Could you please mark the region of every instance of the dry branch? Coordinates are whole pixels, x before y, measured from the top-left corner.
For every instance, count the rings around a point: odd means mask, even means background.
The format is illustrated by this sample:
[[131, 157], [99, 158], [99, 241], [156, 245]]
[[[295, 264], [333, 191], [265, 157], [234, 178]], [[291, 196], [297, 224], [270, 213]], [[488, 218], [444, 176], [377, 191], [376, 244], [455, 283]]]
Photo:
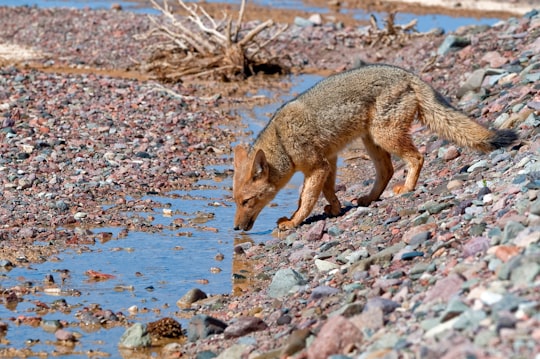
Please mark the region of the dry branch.
[[385, 20], [385, 25], [383, 28], [379, 28], [377, 21], [374, 15], [370, 15], [370, 25], [365, 35], [366, 43], [371, 46], [381, 43], [387, 46], [394, 45], [401, 45], [407, 42], [412, 37], [420, 35], [416, 30], [417, 20], [415, 19], [404, 25], [395, 24], [395, 13], [390, 12]]
[[182, 16], [174, 13], [166, 0], [161, 5], [155, 0], [150, 0], [155, 9], [161, 12], [162, 17], [149, 16], [154, 28], [146, 35], [150, 37], [157, 37], [161, 40], [151, 48], [152, 54], [147, 69], [163, 79], [175, 81], [186, 75], [196, 75], [201, 76], [216, 75], [226, 79], [243, 78], [254, 73], [256, 69], [266, 66], [273, 68], [279, 68], [285, 71], [289, 68], [282, 62], [277, 61], [275, 56], [271, 56], [268, 51], [262, 51], [284, 31], [288, 26], [276, 27], [271, 19], [261, 23], [249, 30], [243, 30], [243, 21], [246, 4], [246, 0], [242, 0], [236, 21], [226, 14], [220, 22], [215, 19], [198, 4], [187, 4], [182, 0], [177, 0], [177, 7], [187, 15]]

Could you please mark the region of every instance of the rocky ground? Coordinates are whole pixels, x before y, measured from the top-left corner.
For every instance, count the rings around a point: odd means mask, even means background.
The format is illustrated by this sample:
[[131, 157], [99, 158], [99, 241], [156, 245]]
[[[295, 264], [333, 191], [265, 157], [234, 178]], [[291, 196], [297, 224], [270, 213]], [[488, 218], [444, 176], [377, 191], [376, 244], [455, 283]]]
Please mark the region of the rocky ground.
[[[330, 73], [351, 68], [364, 61], [391, 63], [414, 71], [485, 126], [515, 128], [521, 138], [513, 147], [484, 155], [456, 147], [417, 125], [412, 131], [426, 159], [417, 190], [410, 194], [394, 197], [389, 190], [369, 208], [351, 208], [338, 218], [322, 218], [322, 200], [310, 221], [293, 232], [276, 234], [276, 239], [262, 244], [238, 246], [234, 255], [253, 261], [253, 290], [238, 297], [215, 296], [189, 304], [196, 315], [186, 333], [190, 340], [165, 348], [167, 356], [238, 358], [410, 358], [534, 358], [540, 350], [540, 140], [540, 14], [533, 12], [490, 27], [468, 27], [451, 34], [427, 34], [374, 45], [366, 41], [365, 28], [326, 23], [318, 26], [291, 26], [271, 47], [276, 54], [287, 54], [294, 70]], [[198, 180], [224, 175], [205, 170], [205, 165], [230, 163], [230, 143], [243, 131], [229, 109], [245, 102], [244, 87], [237, 84], [209, 84], [201, 81], [162, 85], [139, 71], [145, 60], [145, 40], [135, 41], [132, 37], [150, 28], [146, 16], [110, 11], [41, 10], [32, 8], [0, 8], [0, 39], [33, 50], [27, 61], [2, 60], [0, 83], [0, 171], [1, 175], [0, 244], [2, 266], [41, 261], [66, 247], [95, 241], [92, 233], [79, 229], [101, 224], [123, 224], [126, 209], [145, 210], [154, 204], [126, 197], [190, 187]], [[346, 165], [341, 172], [338, 196], [347, 201], [368, 190], [374, 173], [361, 148], [354, 146], [345, 153]], [[393, 184], [404, 179], [404, 166], [397, 160]], [[144, 219], [127, 224], [128, 228], [147, 228]], [[255, 79], [247, 82], [256, 87], [268, 81]], [[1, 356], [18, 356], [16, 352], [5, 349]], [[12, 291], [0, 298], [7, 305]]]

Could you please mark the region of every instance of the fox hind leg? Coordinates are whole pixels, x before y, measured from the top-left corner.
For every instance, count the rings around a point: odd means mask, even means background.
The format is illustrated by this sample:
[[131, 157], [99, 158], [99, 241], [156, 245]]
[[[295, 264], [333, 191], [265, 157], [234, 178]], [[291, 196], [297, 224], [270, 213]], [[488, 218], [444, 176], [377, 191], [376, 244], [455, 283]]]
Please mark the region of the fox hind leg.
[[324, 211], [327, 215], [334, 216], [338, 216], [341, 212], [341, 206], [340, 202], [335, 193], [335, 185], [337, 166], [337, 156], [331, 157], [333, 158], [328, 158], [329, 166], [329, 172], [324, 184], [323, 189], [323, 193], [325, 197], [329, 204], [325, 206]]
[[407, 144], [398, 151], [395, 154], [402, 158], [406, 163], [408, 167], [408, 171], [406, 179], [404, 183], [395, 185], [393, 188], [394, 193], [401, 194], [412, 191], [414, 190], [420, 174], [424, 162], [424, 158], [419, 152], [416, 148], [411, 138], [409, 136], [407, 143], [401, 142], [402, 145]]
[[414, 143], [411, 136], [410, 131], [411, 124], [415, 118], [417, 110], [415, 100], [409, 98], [405, 96], [400, 103], [395, 106], [395, 112], [386, 115], [386, 118], [382, 117], [380, 122], [386, 125], [375, 126], [372, 132], [374, 142], [380, 146], [385, 150], [401, 158], [406, 162], [408, 169], [407, 177], [404, 183], [396, 185], [393, 189], [396, 194], [400, 194], [413, 191], [418, 180], [424, 161], [423, 155], [419, 152]]
[[375, 143], [373, 139], [369, 136], [366, 136], [362, 138], [366, 150], [369, 156], [372, 160], [374, 164], [376, 172], [376, 176], [374, 184], [370, 193], [366, 196], [361, 197], [357, 199], [358, 206], [368, 206], [373, 201], [377, 200], [385, 189], [393, 175], [394, 171], [392, 165], [390, 153]]

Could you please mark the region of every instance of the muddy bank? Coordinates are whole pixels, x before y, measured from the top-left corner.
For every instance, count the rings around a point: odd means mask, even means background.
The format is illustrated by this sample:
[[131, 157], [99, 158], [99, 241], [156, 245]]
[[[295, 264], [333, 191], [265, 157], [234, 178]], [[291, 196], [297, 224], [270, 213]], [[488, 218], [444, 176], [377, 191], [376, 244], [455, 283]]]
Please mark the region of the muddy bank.
[[[415, 139], [427, 159], [417, 190], [399, 197], [386, 190], [381, 201], [366, 208], [353, 208], [339, 218], [320, 217], [324, 203], [320, 201], [311, 220], [296, 231], [276, 234], [276, 239], [255, 244], [248, 239], [235, 249], [235, 255], [253, 265], [252, 291], [237, 297], [222, 295], [193, 303], [189, 311], [179, 310], [178, 316], [208, 315], [232, 327], [226, 334], [217, 334], [188, 343], [182, 340], [172, 355], [192, 357], [205, 350], [208, 356], [276, 358], [286, 356], [316, 358], [339, 353], [351, 358], [398, 357], [399, 353], [427, 358], [474, 356], [479, 357], [531, 357], [540, 350], [538, 281], [539, 269], [538, 148], [540, 17], [533, 14], [491, 27], [471, 27], [454, 34], [468, 39], [465, 46], [440, 49], [449, 36], [424, 35], [386, 46], [367, 44], [363, 32], [356, 27], [328, 24], [306, 28], [292, 26], [271, 46], [274, 52], [288, 55], [296, 71], [336, 72], [356, 66], [360, 61], [392, 63], [414, 71], [484, 125], [509, 126], [518, 130], [521, 140], [512, 148], [483, 156], [454, 146], [418, 126], [414, 128]], [[209, 165], [231, 165], [231, 144], [245, 131], [229, 109], [246, 103], [244, 85], [196, 82], [162, 85], [143, 76], [114, 76], [137, 72], [146, 55], [144, 42], [132, 38], [149, 27], [145, 16], [109, 11], [42, 10], [30, 8], [0, 8], [0, 37], [44, 55], [25, 61], [3, 60], [0, 80], [2, 205], [0, 210], [2, 259], [19, 266], [45, 261], [63, 249], [92, 244], [97, 236], [83, 229], [104, 224], [139, 230], [159, 230], [142, 218], [136, 222], [125, 217], [126, 210], [141, 212], [161, 205], [138, 199], [145, 194], [164, 193], [172, 189], [192, 190], [198, 180], [227, 176], [207, 169]], [[340, 173], [338, 196], [346, 202], [367, 191], [374, 172], [361, 147], [354, 147], [343, 155], [347, 159]], [[285, 292], [269, 291], [280, 270], [294, 271], [302, 279]], [[2, 304], [26, 298], [26, 289], [9, 288], [1, 298]], [[249, 89], [280, 85], [275, 79], [257, 78], [248, 81]], [[398, 160], [392, 185], [405, 176], [402, 163]], [[7, 343], [1, 348], [2, 356], [22, 356]], [[8, 326], [33, 324], [2, 319]], [[336, 336], [335, 326], [348, 329]], [[126, 328], [134, 322], [120, 321]]]

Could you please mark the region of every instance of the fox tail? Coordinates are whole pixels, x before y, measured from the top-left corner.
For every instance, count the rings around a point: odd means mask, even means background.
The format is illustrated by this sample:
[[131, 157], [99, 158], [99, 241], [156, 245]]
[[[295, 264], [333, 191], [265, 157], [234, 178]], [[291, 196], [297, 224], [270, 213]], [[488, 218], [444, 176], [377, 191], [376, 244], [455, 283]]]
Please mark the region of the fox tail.
[[485, 152], [489, 152], [496, 149], [509, 146], [518, 139], [517, 133], [513, 129], [491, 130], [474, 121], [460, 111], [455, 108], [440, 94], [427, 84], [418, 79], [414, 81], [412, 86], [418, 99], [419, 107], [419, 120], [433, 131], [443, 137], [454, 142], [459, 145]]

